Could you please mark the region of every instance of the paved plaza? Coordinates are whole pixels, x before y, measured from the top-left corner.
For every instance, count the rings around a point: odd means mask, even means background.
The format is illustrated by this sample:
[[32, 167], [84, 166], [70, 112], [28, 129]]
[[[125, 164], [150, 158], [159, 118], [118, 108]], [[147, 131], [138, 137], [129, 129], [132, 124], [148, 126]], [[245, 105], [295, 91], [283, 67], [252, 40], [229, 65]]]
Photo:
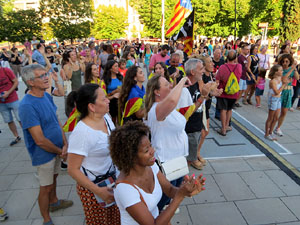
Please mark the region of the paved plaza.
[[[179, 224], [186, 225], [250, 225], [273, 224], [300, 225], [300, 190], [298, 173], [300, 168], [300, 147], [299, 143], [300, 117], [300, 111], [289, 112], [282, 128], [284, 135], [278, 142], [267, 141], [263, 136], [264, 125], [267, 117], [266, 90], [262, 102], [262, 108], [258, 109], [254, 106], [244, 106], [234, 111], [233, 116], [233, 131], [228, 133], [225, 137], [218, 135], [216, 131], [220, 126], [220, 122], [214, 119], [214, 109], [211, 109], [211, 121], [210, 132], [203, 146], [202, 155], [209, 160], [202, 172], [207, 179], [206, 190], [192, 198], [186, 198], [180, 207], [180, 213], [174, 216], [172, 220], [173, 225]], [[42, 221], [37, 201], [39, 186], [38, 182], [34, 175], [36, 170], [32, 165], [23, 140], [13, 147], [8, 146], [13, 137], [1, 118], [0, 123], [1, 135], [0, 133], [0, 205], [9, 213], [9, 219], [1, 224], [10, 225], [41, 225]], [[70, 208], [56, 212], [51, 214], [53, 220], [56, 225], [85, 225], [81, 203], [76, 192], [75, 181], [63, 170], [58, 178], [58, 186], [57, 190], [59, 198], [66, 198], [74, 201], [74, 205]], [[63, 124], [66, 119], [64, 111], [64, 98], [53, 97], [58, 107], [58, 114]], [[21, 99], [24, 95], [24, 83], [20, 82], [18, 92]], [[189, 173], [200, 173], [191, 167]], [[23, 137], [21, 128], [18, 133]], [[291, 175], [292, 179], [287, 174]]]

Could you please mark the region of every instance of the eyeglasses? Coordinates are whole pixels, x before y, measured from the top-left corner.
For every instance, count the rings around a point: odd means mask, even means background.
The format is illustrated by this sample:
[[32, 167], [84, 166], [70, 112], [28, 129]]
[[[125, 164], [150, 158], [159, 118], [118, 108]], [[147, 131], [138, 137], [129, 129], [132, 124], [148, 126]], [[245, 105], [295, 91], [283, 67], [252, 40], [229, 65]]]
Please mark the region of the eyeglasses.
[[46, 79], [44, 78], [49, 77], [49, 74], [48, 73], [43, 73], [45, 74], [42, 74], [39, 76], [33, 78], [32, 80], [37, 79], [35, 78]]

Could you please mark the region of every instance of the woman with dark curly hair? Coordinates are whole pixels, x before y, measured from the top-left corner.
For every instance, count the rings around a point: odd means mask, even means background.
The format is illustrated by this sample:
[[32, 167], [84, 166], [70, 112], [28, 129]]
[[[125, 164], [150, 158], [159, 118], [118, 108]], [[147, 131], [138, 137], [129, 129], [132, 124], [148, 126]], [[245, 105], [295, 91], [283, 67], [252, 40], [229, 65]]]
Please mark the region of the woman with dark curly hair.
[[[205, 178], [201, 178], [201, 175], [196, 178], [195, 176], [186, 176], [182, 185], [178, 188], [173, 186], [159, 170], [158, 166], [155, 163], [154, 150], [149, 140], [149, 135], [150, 131], [148, 127], [140, 121], [129, 121], [123, 126], [119, 127], [113, 131], [109, 139], [111, 156], [114, 162], [121, 172], [117, 180], [117, 185], [114, 194], [116, 202], [120, 210], [122, 225], [153, 224], [169, 224], [171, 219], [179, 205], [186, 196], [193, 196], [204, 190]], [[157, 204], [161, 198], [163, 192], [173, 199], [163, 213], [159, 214]]]
[[104, 80], [106, 93], [107, 93], [107, 98], [110, 100], [109, 111], [110, 114], [114, 123], [115, 125], [117, 121], [118, 111], [118, 101], [120, 89], [121, 86], [123, 81], [123, 76], [120, 74], [119, 69], [118, 62], [113, 60], [109, 60], [106, 64], [103, 75], [102, 79]]
[[145, 93], [145, 89], [143, 86], [143, 82], [145, 81], [145, 77], [142, 69], [138, 66], [132, 66], [127, 70], [121, 90], [119, 98], [119, 106], [122, 113], [121, 126], [125, 123], [130, 120], [141, 120], [144, 116], [144, 111], [145, 113], [143, 100]]
[[283, 123], [284, 120], [288, 110], [292, 107], [292, 78], [294, 78], [299, 81], [299, 75], [296, 68], [297, 64], [297, 61], [295, 61], [291, 54], [284, 54], [279, 57], [279, 61], [278, 64], [282, 66], [283, 70], [283, 76], [289, 77], [290, 81], [286, 87], [282, 90], [281, 97], [281, 109], [280, 116], [278, 120], [277, 128], [273, 132], [279, 136], [283, 136], [283, 134], [280, 128]]
[[120, 224], [120, 218], [119, 211], [116, 205], [109, 206], [114, 200], [113, 189], [106, 186], [100, 188], [96, 183], [96, 177], [110, 173], [116, 175], [116, 171], [111, 159], [108, 147], [108, 137], [113, 129], [115, 128], [113, 123], [108, 114], [109, 108], [109, 101], [101, 88], [96, 84], [85, 84], [78, 90], [75, 98], [77, 110], [80, 112], [80, 120], [73, 131], [69, 138], [68, 157], [68, 173], [77, 183], [77, 192], [82, 202], [85, 215], [86, 224], [90, 225], [95, 224]]

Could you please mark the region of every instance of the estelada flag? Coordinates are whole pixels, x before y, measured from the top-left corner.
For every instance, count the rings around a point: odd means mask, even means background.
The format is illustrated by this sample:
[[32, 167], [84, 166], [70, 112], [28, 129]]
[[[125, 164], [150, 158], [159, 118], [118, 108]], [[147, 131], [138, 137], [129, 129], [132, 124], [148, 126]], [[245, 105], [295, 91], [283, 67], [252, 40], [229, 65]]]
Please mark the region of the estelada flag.
[[176, 41], [179, 39], [182, 39], [184, 43], [184, 52], [186, 52], [189, 56], [192, 52], [193, 48], [193, 40], [194, 16], [194, 11], [192, 11], [192, 12], [186, 20], [186, 21], [180, 29], [178, 33], [177, 34], [172, 36], [170, 39]]
[[124, 110], [121, 121], [121, 125], [123, 125], [124, 121], [125, 120], [129, 119], [132, 115], [138, 111], [143, 107], [144, 103], [145, 90], [143, 86], [141, 90], [136, 84], [131, 90], [126, 103], [125, 104]]
[[166, 37], [169, 37], [176, 33], [182, 26], [184, 23], [186, 18], [190, 15], [193, 10], [191, 2], [191, 0], [179, 0], [177, 4], [175, 5], [173, 17], [171, 17], [172, 19], [170, 20], [169, 27], [166, 33]]

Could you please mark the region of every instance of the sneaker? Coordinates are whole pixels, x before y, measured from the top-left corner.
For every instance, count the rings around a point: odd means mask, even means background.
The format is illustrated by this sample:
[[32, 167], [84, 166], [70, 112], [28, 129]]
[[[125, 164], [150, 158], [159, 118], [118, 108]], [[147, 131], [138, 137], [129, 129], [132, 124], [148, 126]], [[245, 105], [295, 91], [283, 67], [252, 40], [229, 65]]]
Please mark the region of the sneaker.
[[17, 138], [10, 143], [10, 146], [12, 146], [18, 143], [19, 141], [20, 143], [21, 137], [18, 136]]
[[61, 162], [61, 169], [62, 171], [66, 171], [68, 167], [68, 165], [62, 161]]
[[277, 139], [271, 135], [267, 135], [269, 136], [265, 136], [265, 138], [271, 141], [277, 141]]
[[257, 104], [256, 105], [257, 108], [261, 108], [261, 105]]
[[294, 108], [290, 107], [292, 108], [289, 108], [290, 113], [291, 112], [294, 112]]
[[235, 103], [235, 106], [238, 107], [242, 107], [239, 103]]
[[283, 135], [282, 130], [281, 132], [280, 128], [278, 128], [274, 130], [274, 133], [279, 136], [282, 137]]
[[6, 212], [1, 208], [0, 209], [0, 221], [4, 221], [9, 218], [8, 217], [8, 216]]
[[73, 201], [69, 200], [65, 200], [61, 199], [62, 200], [58, 200], [58, 202], [51, 204], [50, 203], [49, 210], [51, 212], [53, 212], [58, 210], [67, 208], [72, 206], [73, 205]]

